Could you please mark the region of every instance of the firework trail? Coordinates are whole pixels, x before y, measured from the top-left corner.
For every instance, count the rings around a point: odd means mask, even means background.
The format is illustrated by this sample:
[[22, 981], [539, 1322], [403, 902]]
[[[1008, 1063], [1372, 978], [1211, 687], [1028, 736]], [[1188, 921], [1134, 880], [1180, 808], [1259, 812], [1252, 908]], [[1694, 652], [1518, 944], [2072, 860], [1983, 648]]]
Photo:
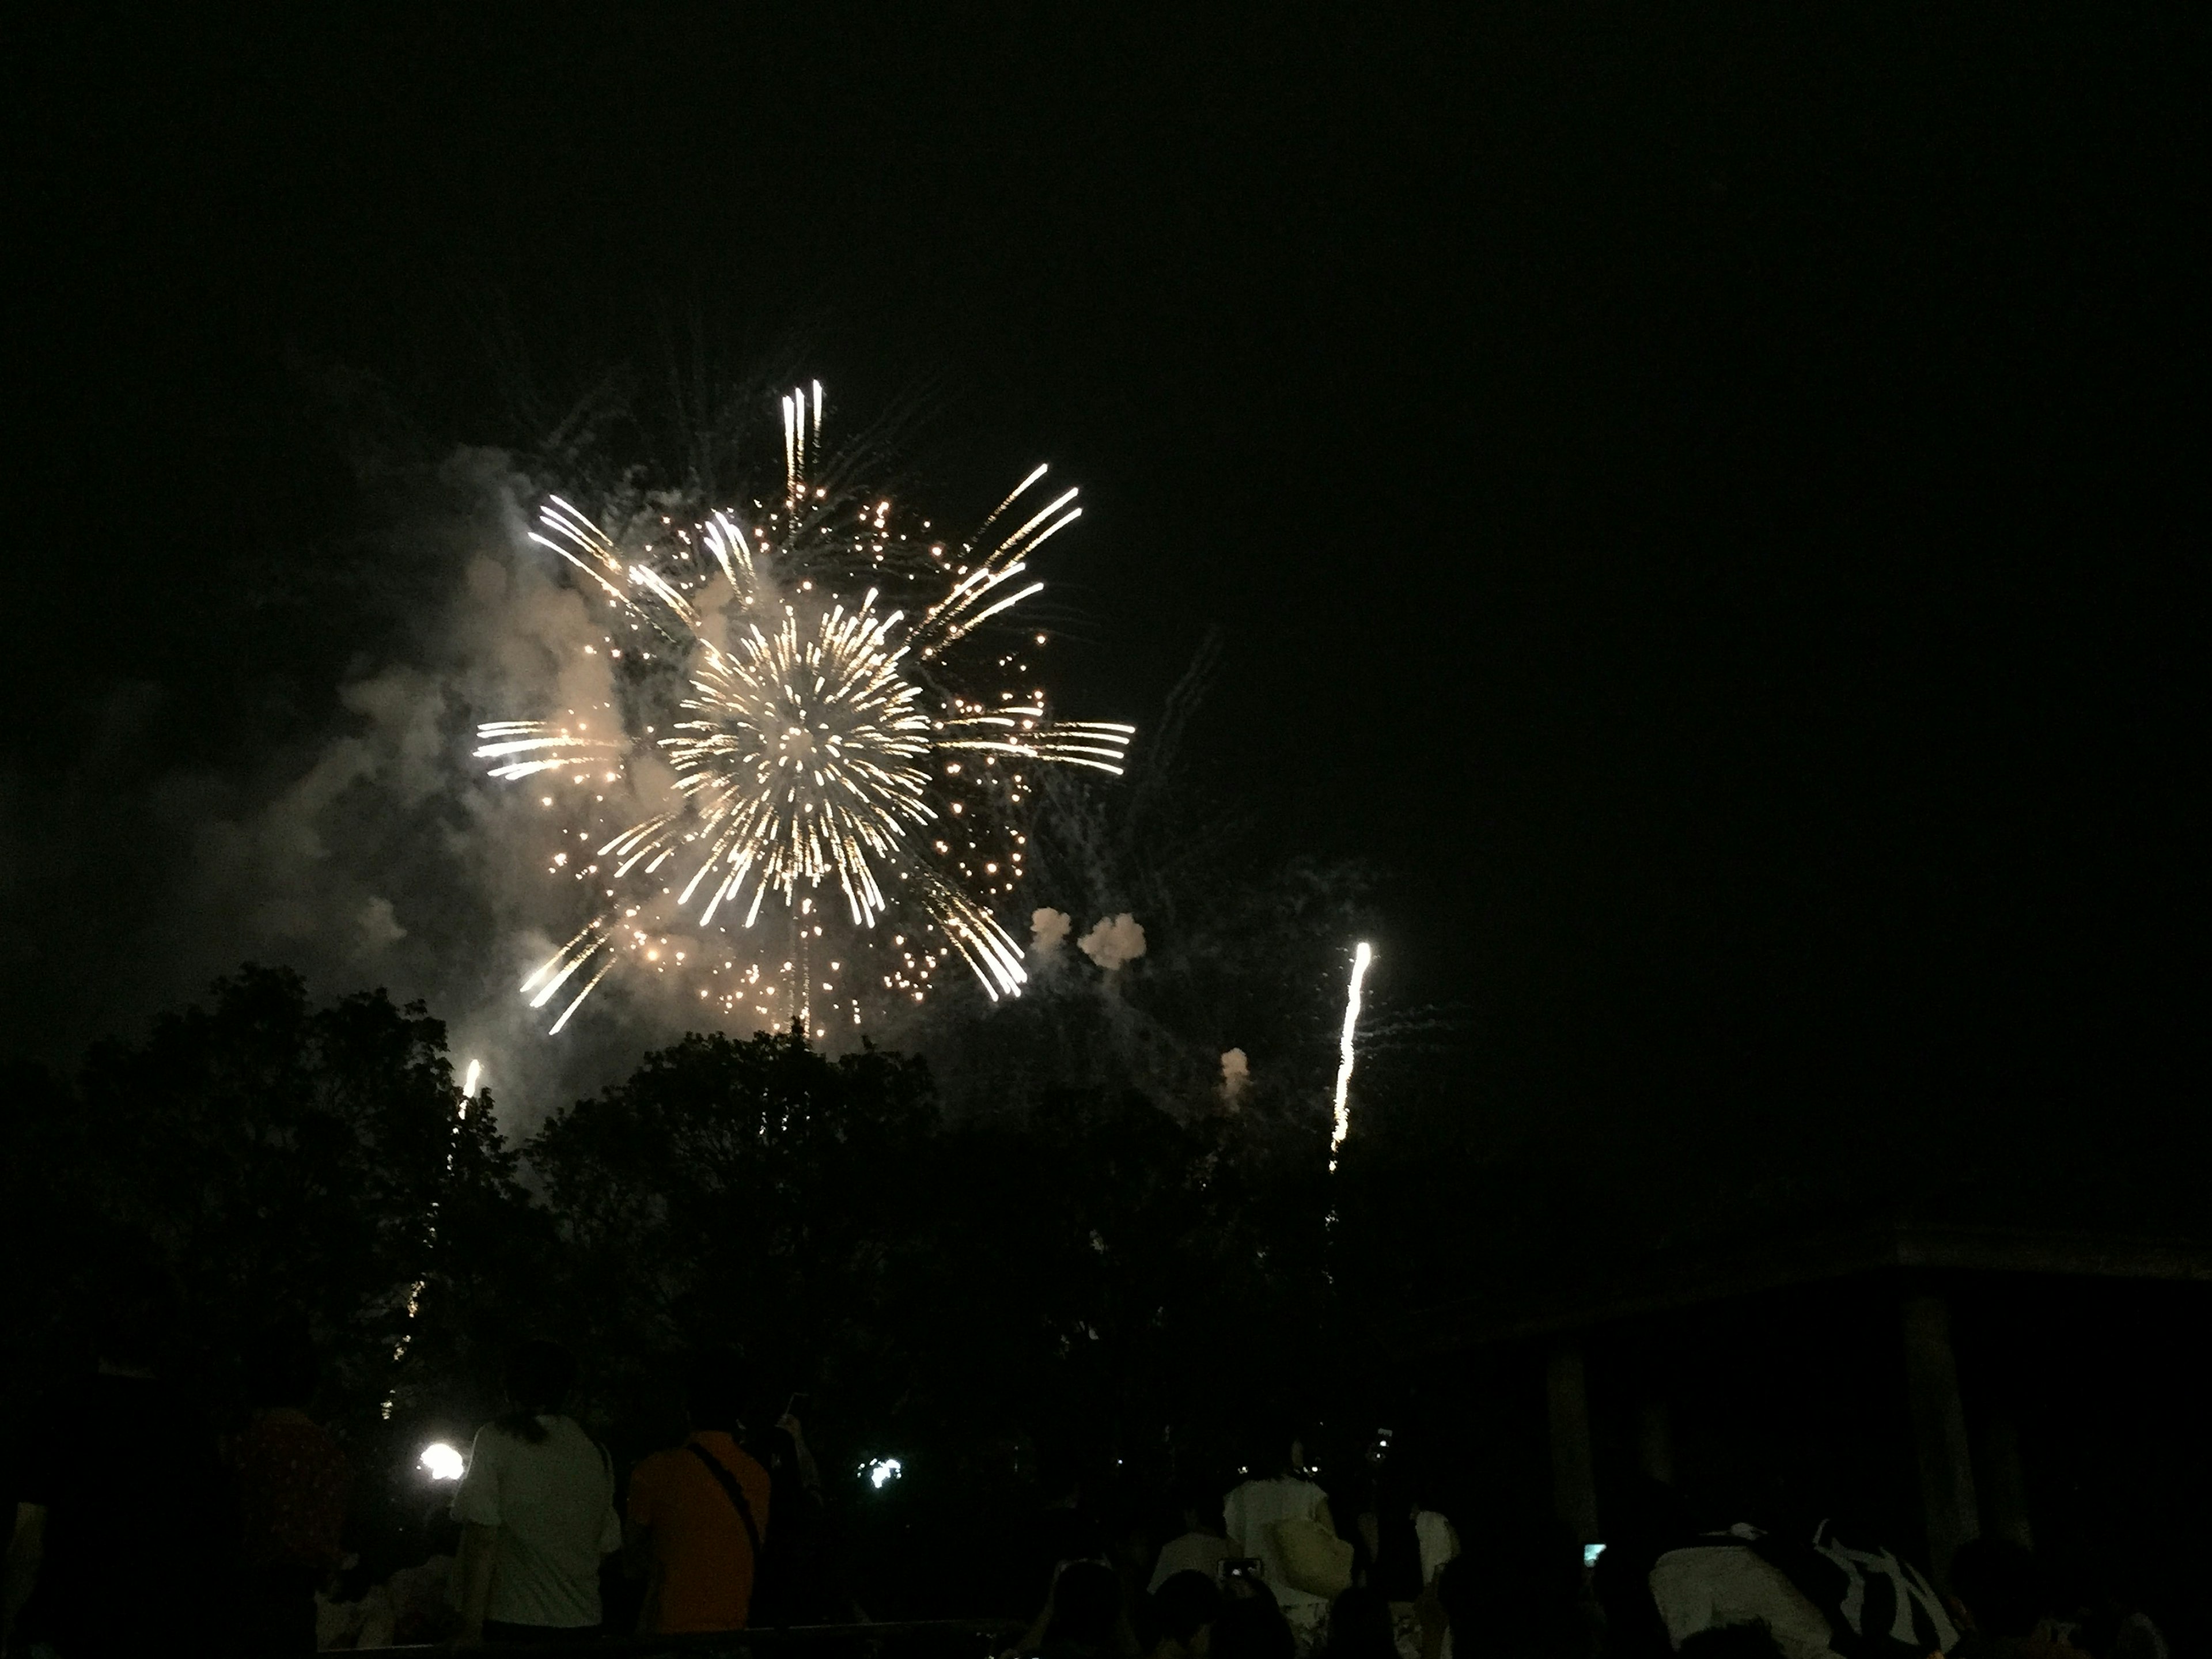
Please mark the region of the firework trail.
[[1364, 941], [1357, 944], [1340, 1035], [1340, 1063], [1334, 1093], [1334, 1121], [1330, 1147], [1329, 1173], [1334, 1173], [1340, 1151], [1348, 1133], [1350, 1121], [1349, 1090], [1355, 1060], [1355, 1037], [1361, 1011], [1364, 980], [1373, 958], [1370, 946]]
[[[653, 514], [613, 536], [564, 500], [549, 500], [532, 538], [571, 564], [609, 616], [603, 643], [623, 703], [566, 710], [566, 719], [485, 722], [476, 753], [507, 781], [545, 775], [586, 821], [563, 830], [548, 872], [582, 885], [594, 913], [521, 987], [537, 1009], [562, 1000], [554, 1033], [626, 957], [659, 975], [698, 975], [698, 999], [729, 1014], [798, 1018], [816, 1036], [817, 1006], [860, 1013], [871, 997], [922, 999], [940, 964], [958, 957], [994, 1000], [1023, 984], [1022, 951], [994, 913], [1025, 873], [1022, 811], [1038, 766], [1066, 764], [1119, 775], [1132, 726], [1054, 720], [1016, 650], [971, 666], [982, 629], [1042, 590], [1026, 576], [1037, 550], [1080, 515], [1073, 489], [1032, 506], [1047, 469], [1040, 465], [959, 545], [930, 541], [928, 520], [909, 528], [890, 503], [839, 483], [817, 482], [823, 404], [819, 383], [782, 399], [785, 473], [780, 501], [711, 512], [694, 524]], [[598, 812], [625, 788], [644, 808], [611, 822]]]

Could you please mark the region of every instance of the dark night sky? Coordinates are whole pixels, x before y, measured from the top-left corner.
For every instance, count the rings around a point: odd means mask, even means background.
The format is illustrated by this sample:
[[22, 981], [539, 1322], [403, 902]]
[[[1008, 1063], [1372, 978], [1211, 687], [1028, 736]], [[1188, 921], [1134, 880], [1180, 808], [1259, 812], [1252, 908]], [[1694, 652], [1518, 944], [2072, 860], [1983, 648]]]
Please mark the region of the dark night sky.
[[[66, 775], [121, 679], [153, 684], [175, 757], [216, 769], [326, 727], [348, 656], [375, 644], [368, 617], [199, 592], [179, 573], [329, 557], [344, 479], [297, 390], [301, 363], [371, 377], [444, 441], [495, 441], [511, 430], [484, 343], [503, 334], [555, 385], [657, 352], [694, 315], [737, 357], [790, 339], [848, 407], [927, 392], [963, 501], [1047, 454], [1084, 484], [1091, 514], [1052, 573], [1082, 620], [1061, 680], [1073, 702], [1148, 716], [1211, 625], [1224, 629], [1227, 666], [1194, 740], [1227, 794], [1265, 812], [1282, 848], [1375, 855], [1398, 868], [1381, 940], [1395, 996], [1464, 1003], [1494, 1063], [1542, 1078], [1992, 1097], [2045, 1084], [2081, 1097], [2183, 1087], [2203, 988], [2201, 617], [2205, 15], [2201, 7], [1454, 7], [1386, 21], [1373, 9], [933, 6], [888, 33], [879, 8], [290, 8], [258, 30], [64, 8], [18, 33], [9, 58], [13, 552], [4, 781], [19, 792]], [[124, 901], [88, 881], [82, 935], [10, 956], [18, 985], [129, 937]], [[49, 856], [15, 811], [6, 853], [21, 905]]]

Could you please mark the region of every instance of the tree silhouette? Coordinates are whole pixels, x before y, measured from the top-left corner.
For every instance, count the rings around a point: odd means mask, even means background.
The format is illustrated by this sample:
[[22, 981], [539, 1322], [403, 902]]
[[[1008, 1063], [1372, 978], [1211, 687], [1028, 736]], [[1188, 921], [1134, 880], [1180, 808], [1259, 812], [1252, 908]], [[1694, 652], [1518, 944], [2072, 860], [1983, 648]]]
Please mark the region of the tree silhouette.
[[257, 1332], [280, 1324], [311, 1330], [328, 1355], [328, 1401], [340, 1416], [363, 1416], [396, 1393], [450, 1391], [459, 1338], [477, 1298], [494, 1294], [501, 1253], [520, 1243], [530, 1223], [486, 1097], [465, 1105], [446, 1056], [444, 1027], [418, 1004], [397, 1007], [382, 991], [358, 993], [317, 1007], [297, 974], [250, 966], [214, 985], [210, 1004], [162, 1017], [143, 1042], [103, 1044], [90, 1053], [73, 1096], [51, 1086], [28, 1106], [19, 1096], [15, 1130], [51, 1183], [19, 1219], [54, 1284], [77, 1287], [74, 1305], [56, 1323], [53, 1358], [89, 1328], [103, 1273], [123, 1261], [160, 1269], [175, 1286], [181, 1320], [174, 1356], [222, 1387]]

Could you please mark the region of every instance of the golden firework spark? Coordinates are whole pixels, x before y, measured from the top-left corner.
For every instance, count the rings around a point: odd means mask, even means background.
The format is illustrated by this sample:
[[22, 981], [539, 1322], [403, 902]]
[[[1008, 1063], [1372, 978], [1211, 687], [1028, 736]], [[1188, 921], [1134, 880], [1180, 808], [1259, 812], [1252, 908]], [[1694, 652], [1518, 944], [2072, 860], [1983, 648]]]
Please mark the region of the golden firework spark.
[[[574, 989], [550, 1030], [557, 1032], [625, 953], [659, 973], [696, 969], [719, 981], [699, 994], [731, 1014], [769, 1014], [776, 985], [811, 1031], [821, 952], [827, 898], [864, 934], [903, 906], [919, 912], [914, 939], [897, 933], [882, 989], [918, 1000], [948, 952], [964, 961], [993, 999], [1020, 990], [1023, 954], [993, 909], [1022, 878], [1027, 839], [1013, 825], [1038, 765], [1076, 765], [1119, 775], [1133, 726], [1050, 719], [1042, 688], [1000, 684], [994, 696], [966, 690], [957, 647], [1042, 589], [1024, 577], [1038, 549], [1080, 515], [1073, 489], [1016, 512], [1048, 471], [1038, 466], [957, 550], [902, 526], [888, 501], [812, 482], [822, 435], [819, 383], [782, 399], [786, 476], [780, 505], [720, 510], [628, 547], [565, 500], [550, 498], [532, 538], [564, 559], [632, 635], [659, 642], [660, 668], [682, 677], [671, 725], [632, 734], [611, 704], [592, 718], [483, 723], [477, 753], [502, 781], [539, 775], [603, 793], [653, 759], [670, 780], [655, 809], [554, 854], [549, 866], [608, 902], [522, 985], [535, 1008]], [[745, 964], [695, 936], [692, 951], [660, 929], [654, 900], [665, 898], [698, 935], [753, 928], [772, 901], [790, 925], [791, 960]], [[1001, 680], [1026, 668], [1016, 651], [991, 664]], [[624, 654], [611, 633], [603, 638], [611, 661]], [[991, 538], [1011, 512], [1019, 526]]]

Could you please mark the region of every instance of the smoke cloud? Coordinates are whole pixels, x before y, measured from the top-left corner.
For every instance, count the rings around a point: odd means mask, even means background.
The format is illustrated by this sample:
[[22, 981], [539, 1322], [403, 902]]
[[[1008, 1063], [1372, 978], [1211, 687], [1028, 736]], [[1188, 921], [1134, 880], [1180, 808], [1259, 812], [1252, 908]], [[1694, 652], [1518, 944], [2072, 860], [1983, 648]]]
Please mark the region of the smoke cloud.
[[1096, 965], [1110, 973], [1146, 954], [1146, 944], [1144, 928], [1127, 912], [1101, 921], [1078, 941], [1079, 947]]
[[[209, 981], [250, 960], [298, 969], [317, 998], [378, 986], [445, 1019], [456, 1069], [476, 1059], [496, 1079], [500, 1115], [516, 1132], [632, 1067], [641, 1048], [672, 1040], [702, 1020], [679, 986], [651, 975], [615, 973], [593, 997], [602, 1014], [548, 1040], [552, 1012], [530, 1010], [520, 985], [575, 927], [587, 896], [568, 878], [545, 791], [491, 779], [473, 754], [480, 720], [556, 717], [614, 701], [615, 670], [602, 645], [607, 629], [527, 534], [541, 489], [499, 450], [470, 449], [382, 483], [391, 511], [372, 549], [354, 556], [385, 609], [404, 616], [343, 669], [332, 716], [313, 737], [272, 744], [229, 769], [146, 767], [165, 720], [179, 717], [156, 686], [118, 696], [78, 766], [56, 787], [0, 776], [0, 849], [44, 879], [0, 881], [33, 923], [6, 962], [11, 994], [28, 986], [54, 1062], [69, 1066], [89, 1037], [136, 1032], [154, 1011], [204, 995]], [[665, 780], [641, 766], [606, 788], [641, 815]], [[112, 921], [88, 948], [80, 895], [88, 891]]]
[[[608, 1076], [590, 1033], [552, 1043], [517, 988], [572, 924], [563, 902], [574, 901], [549, 866], [556, 848], [539, 791], [490, 780], [472, 753], [477, 721], [592, 710], [613, 698], [613, 668], [599, 642], [605, 628], [526, 534], [538, 489], [499, 451], [459, 451], [412, 492], [414, 511], [392, 534], [431, 543], [438, 580], [408, 637], [390, 645], [384, 660], [358, 663], [338, 694], [345, 726], [293, 774], [192, 825], [196, 872], [182, 914], [208, 974], [254, 954], [299, 966], [319, 991], [382, 983], [401, 998], [422, 998], [448, 1023], [456, 1066], [477, 1059], [502, 1080], [501, 1114], [532, 1121]], [[647, 1034], [680, 1030], [683, 1015], [663, 985], [608, 983]], [[645, 797], [653, 780], [641, 775], [608, 787]]]
[[1248, 1056], [1241, 1048], [1233, 1048], [1223, 1053], [1220, 1058], [1221, 1073], [1220, 1094], [1224, 1102], [1234, 1104], [1250, 1080]]
[[1055, 960], [1072, 928], [1072, 919], [1067, 913], [1047, 907], [1036, 908], [1032, 916], [1032, 939], [1030, 948], [1030, 955], [1041, 963], [1048, 963]]

